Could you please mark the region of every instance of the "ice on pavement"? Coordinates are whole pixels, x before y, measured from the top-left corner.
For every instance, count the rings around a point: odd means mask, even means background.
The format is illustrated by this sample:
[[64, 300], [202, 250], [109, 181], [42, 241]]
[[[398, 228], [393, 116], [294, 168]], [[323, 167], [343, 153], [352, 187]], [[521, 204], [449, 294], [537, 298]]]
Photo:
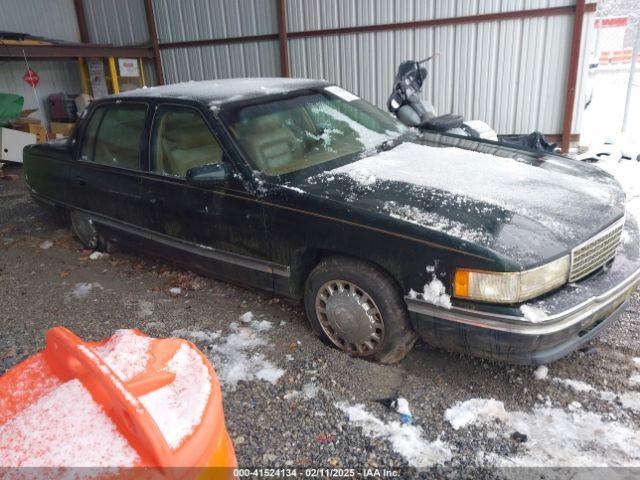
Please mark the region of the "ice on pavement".
[[421, 427], [414, 425], [401, 424], [397, 421], [384, 422], [366, 410], [363, 404], [351, 405], [345, 402], [339, 402], [334, 405], [346, 414], [350, 422], [361, 428], [364, 435], [373, 438], [381, 438], [387, 440], [395, 451], [404, 457], [411, 466], [418, 468], [424, 468], [449, 461], [452, 457], [452, 447], [448, 444], [439, 439], [432, 441], [427, 440]]
[[507, 410], [502, 402], [494, 399], [475, 398], [459, 403], [445, 411], [445, 419], [457, 430], [475, 425], [485, 425], [496, 433], [508, 437], [515, 431], [527, 435], [528, 441], [523, 444], [524, 452], [510, 457], [494, 454], [487, 454], [483, 457], [493, 464], [500, 466], [523, 466], [536, 467], [540, 466], [573, 467], [624, 466], [640, 466], [640, 432], [635, 428], [620, 421], [605, 421], [596, 413], [585, 411], [578, 405], [571, 411], [547, 405], [537, 405], [529, 412]]

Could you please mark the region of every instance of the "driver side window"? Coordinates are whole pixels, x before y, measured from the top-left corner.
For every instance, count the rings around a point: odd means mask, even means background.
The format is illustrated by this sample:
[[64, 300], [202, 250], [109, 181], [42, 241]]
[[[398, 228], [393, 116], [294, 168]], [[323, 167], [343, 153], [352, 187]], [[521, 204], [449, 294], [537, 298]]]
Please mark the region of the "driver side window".
[[144, 126], [147, 106], [139, 104], [134, 105], [117, 105], [100, 107], [95, 110], [86, 128], [80, 155], [81, 160], [107, 165], [136, 170], [140, 169], [140, 141]]
[[184, 178], [189, 169], [199, 166], [221, 163], [223, 155], [221, 147], [198, 111], [190, 108], [171, 106], [161, 106], [157, 111], [154, 121], [152, 141], [152, 171], [167, 175]]

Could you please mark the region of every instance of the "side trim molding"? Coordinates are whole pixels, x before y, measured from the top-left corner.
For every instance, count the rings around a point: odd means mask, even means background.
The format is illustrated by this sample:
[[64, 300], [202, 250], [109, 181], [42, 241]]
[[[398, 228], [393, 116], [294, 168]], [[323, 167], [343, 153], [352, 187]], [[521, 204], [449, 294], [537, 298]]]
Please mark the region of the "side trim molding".
[[291, 274], [290, 267], [234, 253], [222, 251], [211, 247], [177, 239], [162, 233], [156, 232], [124, 222], [112, 219], [93, 212], [71, 206], [61, 202], [54, 201], [45, 196], [30, 189], [30, 193], [36, 198], [47, 203], [62, 205], [68, 208], [82, 211], [90, 215], [96, 223], [140, 237], [196, 255], [231, 264], [249, 269], [272, 274], [280, 277], [289, 278]]

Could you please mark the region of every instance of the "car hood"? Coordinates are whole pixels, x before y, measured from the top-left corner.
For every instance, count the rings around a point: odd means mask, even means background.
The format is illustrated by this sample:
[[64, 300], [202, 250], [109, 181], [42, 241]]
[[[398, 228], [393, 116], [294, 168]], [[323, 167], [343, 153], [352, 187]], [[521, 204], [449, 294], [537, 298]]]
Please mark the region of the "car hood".
[[484, 247], [523, 266], [528, 266], [559, 255], [586, 240], [624, 215], [624, 194], [618, 183], [610, 176], [596, 167], [570, 159], [453, 137], [440, 136], [402, 143], [389, 150], [370, 155], [335, 169], [297, 181], [294, 187], [316, 196], [350, 205], [354, 208], [394, 219], [399, 228], [419, 229], [423, 234], [446, 235], [455, 239]]

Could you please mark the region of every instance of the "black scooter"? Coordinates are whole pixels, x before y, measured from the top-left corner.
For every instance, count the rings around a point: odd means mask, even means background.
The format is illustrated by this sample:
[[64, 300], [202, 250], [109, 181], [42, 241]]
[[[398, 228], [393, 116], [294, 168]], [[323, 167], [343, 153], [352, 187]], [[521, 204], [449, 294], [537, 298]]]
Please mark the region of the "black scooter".
[[437, 131], [501, 142], [547, 152], [555, 152], [557, 145], [548, 142], [544, 135], [539, 132], [534, 132], [528, 135], [501, 137], [487, 124], [480, 120], [465, 120], [461, 115], [449, 114], [438, 116], [432, 104], [420, 98], [420, 92], [428, 73], [425, 64], [431, 60], [432, 56], [419, 61], [412, 60], [402, 62], [399, 66], [395, 78], [392, 92], [388, 100], [388, 110], [405, 125], [423, 130]]

